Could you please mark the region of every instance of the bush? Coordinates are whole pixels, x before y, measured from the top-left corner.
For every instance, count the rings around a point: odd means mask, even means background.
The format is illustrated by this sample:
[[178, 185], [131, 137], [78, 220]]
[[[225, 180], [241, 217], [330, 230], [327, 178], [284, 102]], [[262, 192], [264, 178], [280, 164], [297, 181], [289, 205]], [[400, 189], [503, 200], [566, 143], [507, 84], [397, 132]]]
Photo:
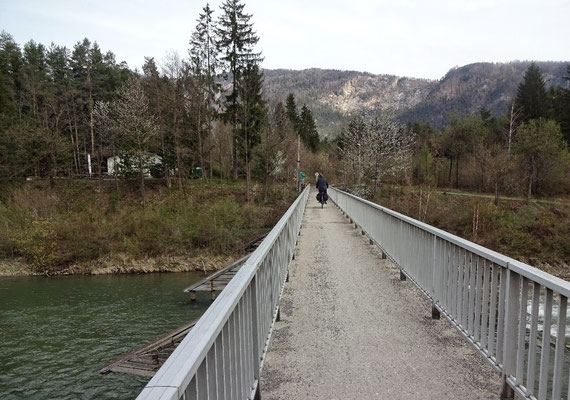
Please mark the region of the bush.
[[105, 256], [117, 256], [135, 259], [149, 257], [194, 255], [198, 253], [222, 254], [236, 251], [245, 243], [257, 237], [274, 224], [290, 204], [296, 194], [291, 190], [281, 190], [279, 198], [270, 203], [245, 203], [245, 183], [239, 182], [188, 180], [185, 194], [173, 189], [167, 189], [162, 185], [148, 185], [148, 205], [144, 208], [140, 208], [137, 191], [130, 191], [129, 184], [121, 185], [121, 192], [116, 191], [114, 182], [76, 181], [60, 181], [54, 189], [39, 182], [26, 183], [5, 193], [0, 201], [0, 256], [5, 258], [24, 257], [35, 272], [43, 273], [61, 270], [73, 263], [93, 261]]
[[46, 220], [35, 220], [31, 224], [15, 235], [14, 241], [17, 252], [27, 260], [35, 272], [45, 273], [55, 271], [62, 264], [61, 253], [58, 249], [58, 237], [50, 221]]

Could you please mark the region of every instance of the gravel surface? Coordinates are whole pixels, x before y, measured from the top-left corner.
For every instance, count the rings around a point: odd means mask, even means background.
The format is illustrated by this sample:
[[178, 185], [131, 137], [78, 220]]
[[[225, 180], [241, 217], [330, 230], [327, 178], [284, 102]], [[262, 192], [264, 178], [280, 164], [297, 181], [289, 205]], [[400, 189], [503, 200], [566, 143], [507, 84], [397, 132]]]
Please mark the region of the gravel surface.
[[390, 261], [381, 259], [379, 251], [347, 221], [330, 201], [322, 210], [311, 192], [295, 256], [290, 268], [290, 282], [286, 284], [281, 306], [281, 321], [276, 324], [261, 376], [261, 396], [263, 400], [280, 399], [499, 399], [501, 377], [444, 318], [437, 320], [431, 320], [431, 305], [410, 282], [400, 282], [398, 271]]

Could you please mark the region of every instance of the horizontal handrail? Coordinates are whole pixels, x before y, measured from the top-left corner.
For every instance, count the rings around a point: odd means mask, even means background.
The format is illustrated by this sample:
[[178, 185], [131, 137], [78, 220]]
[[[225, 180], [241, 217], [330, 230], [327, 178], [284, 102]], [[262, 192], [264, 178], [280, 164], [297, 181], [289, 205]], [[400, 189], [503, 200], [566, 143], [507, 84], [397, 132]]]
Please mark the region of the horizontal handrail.
[[288, 266], [293, 254], [309, 190], [307, 186], [259, 246], [251, 255], [190, 332], [138, 396], [136, 400], [173, 400], [203, 398], [212, 399], [235, 398], [252, 398], [257, 388], [260, 371], [278, 309], [281, 295], [288, 272]]
[[[332, 187], [329, 190], [330, 197], [363, 231], [367, 233], [430, 300], [503, 375], [503, 395], [514, 389], [525, 397], [540, 399], [558, 399], [569, 392], [567, 377], [569, 366], [566, 360], [567, 300], [570, 295], [570, 283], [533, 267], [454, 235], [384, 207]], [[551, 346], [554, 356], [551, 360]]]

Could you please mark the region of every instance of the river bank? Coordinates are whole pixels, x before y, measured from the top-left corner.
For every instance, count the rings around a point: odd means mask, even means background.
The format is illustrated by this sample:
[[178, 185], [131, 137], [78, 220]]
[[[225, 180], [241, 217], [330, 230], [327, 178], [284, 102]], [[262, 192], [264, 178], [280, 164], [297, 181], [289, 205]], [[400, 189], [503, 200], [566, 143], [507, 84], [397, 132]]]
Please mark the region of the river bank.
[[35, 270], [24, 258], [8, 259], [0, 260], [0, 277], [21, 276], [35, 276], [96, 275], [129, 274], [164, 273], [187, 272], [200, 272], [207, 274], [214, 272], [224, 267], [239, 257], [235, 256], [204, 255], [192, 258], [179, 256], [175, 257], [132, 259], [128, 257], [110, 257], [98, 260], [76, 263], [70, 265], [52, 272], [44, 272]]
[[275, 185], [266, 198], [261, 187], [253, 186], [253, 201], [246, 201], [246, 182], [213, 180], [189, 180], [183, 190], [168, 188], [161, 182], [148, 182], [147, 205], [141, 208], [136, 189], [124, 183], [117, 189], [112, 182], [65, 180], [52, 187], [45, 181], [20, 182], [3, 189], [0, 194], [0, 275], [69, 275], [196, 271], [214, 271], [224, 266], [244, 252], [244, 246], [267, 233], [274, 225], [296, 196], [294, 189], [283, 185]]

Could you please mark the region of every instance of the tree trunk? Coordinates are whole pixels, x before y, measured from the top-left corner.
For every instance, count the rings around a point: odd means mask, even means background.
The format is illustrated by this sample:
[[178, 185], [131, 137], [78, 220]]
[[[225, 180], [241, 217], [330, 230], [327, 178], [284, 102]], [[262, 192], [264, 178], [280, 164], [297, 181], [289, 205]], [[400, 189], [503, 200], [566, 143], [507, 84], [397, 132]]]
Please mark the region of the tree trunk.
[[448, 174], [448, 184], [451, 188], [452, 184], [452, 175], [453, 159], [454, 158], [450, 157], [450, 162]]
[[[248, 143], [248, 139], [247, 122], [246, 123], [244, 127], [244, 134], [245, 138], [244, 143], [245, 158], [246, 178], [247, 189], [246, 196], [247, 202], [251, 202], [251, 179], [250, 172], [249, 159], [248, 150], [249, 148]], [[247, 121], [247, 117], [246, 120]]]
[[296, 186], [297, 191], [300, 191], [299, 177], [300, 173], [300, 136], [298, 133], [297, 138], [297, 153], [296, 172], [296, 176], [295, 180]]
[[212, 148], [210, 145], [209, 154], [209, 175], [210, 179], [213, 179], [213, 161]]
[[499, 202], [499, 186], [498, 181], [495, 181], [495, 192], [494, 201], [494, 205], [497, 206]]
[[530, 201], [532, 194], [532, 189], [534, 177], [534, 167], [532, 164], [530, 169], [528, 181], [527, 196], [527, 203], [530, 203]]
[[142, 155], [139, 155], [139, 160], [140, 180], [140, 189], [141, 201], [141, 205], [144, 209], [145, 205], [145, 192], [144, 171], [144, 166], [143, 159]]
[[91, 74], [89, 71], [88, 78], [89, 92], [90, 124], [91, 147], [91, 151], [92, 163], [95, 156], [95, 147], [94, 126], [94, 122], [93, 107], [94, 109], [92, 94], [92, 89]]
[[73, 127], [72, 122], [70, 116], [68, 121], [70, 133], [71, 145], [73, 154], [73, 158], [75, 170], [75, 173], [78, 174], [79, 172], [78, 156], [76, 152], [73, 131]]
[[117, 161], [116, 154], [115, 144], [113, 140], [112, 146], [113, 166], [113, 174], [115, 183], [115, 187], [118, 194], [119, 191], [118, 174], [117, 168], [116, 159]]
[[456, 162], [456, 172], [455, 187], [458, 188], [459, 188], [459, 157], [457, 157]]
[[201, 178], [203, 178], [204, 172], [204, 168], [203, 149], [201, 123], [201, 117], [202, 119], [201, 110], [201, 105], [199, 105], [198, 110], [198, 127], [197, 125], [198, 133], [198, 154], [199, 162], [201, 170]]

